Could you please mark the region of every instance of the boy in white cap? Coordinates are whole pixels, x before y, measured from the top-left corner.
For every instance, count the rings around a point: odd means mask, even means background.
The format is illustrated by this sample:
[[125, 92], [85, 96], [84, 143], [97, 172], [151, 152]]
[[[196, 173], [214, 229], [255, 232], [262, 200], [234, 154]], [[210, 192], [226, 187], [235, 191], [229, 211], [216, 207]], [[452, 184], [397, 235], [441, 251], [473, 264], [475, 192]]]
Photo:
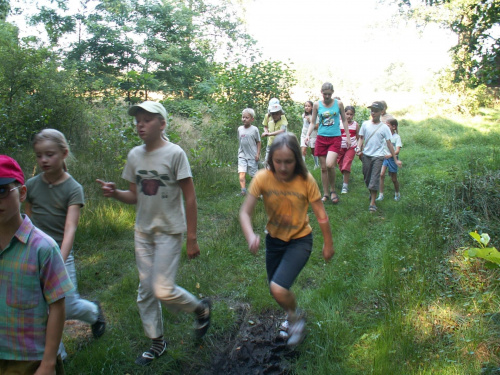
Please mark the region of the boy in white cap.
[[23, 173], [18, 163], [13, 159], [5, 155], [0, 155], [0, 330], [1, 334], [0, 347], [0, 374], [65, 374], [61, 357], [57, 354], [62, 335], [65, 318], [65, 296], [75, 289], [67, 272], [58, 246], [54, 240], [33, 225], [28, 217], [20, 213], [21, 203], [26, 199], [27, 191]]
[[[135, 116], [137, 132], [145, 144], [134, 148], [128, 154], [127, 163], [121, 177], [129, 182], [129, 190], [117, 190], [115, 183], [97, 180], [102, 186], [104, 196], [111, 197], [128, 204], [136, 204], [135, 243], [136, 262], [140, 280], [137, 301], [145, 333], [152, 341], [151, 347], [136, 358], [136, 364], [146, 366], [165, 352], [167, 344], [163, 337], [162, 303], [172, 312], [184, 311], [195, 314], [195, 335], [198, 339], [204, 336], [210, 324], [211, 304], [208, 299], [198, 300], [194, 295], [175, 284], [175, 280], [182, 250], [183, 232], [187, 233], [186, 247], [188, 258], [192, 259], [200, 255], [200, 251], [196, 236], [197, 228], [197, 201], [190, 167], [186, 154], [179, 146], [168, 141], [164, 133], [167, 126], [167, 112], [161, 103], [147, 101], [129, 108], [128, 115]], [[182, 196], [186, 203], [184, 208]]]

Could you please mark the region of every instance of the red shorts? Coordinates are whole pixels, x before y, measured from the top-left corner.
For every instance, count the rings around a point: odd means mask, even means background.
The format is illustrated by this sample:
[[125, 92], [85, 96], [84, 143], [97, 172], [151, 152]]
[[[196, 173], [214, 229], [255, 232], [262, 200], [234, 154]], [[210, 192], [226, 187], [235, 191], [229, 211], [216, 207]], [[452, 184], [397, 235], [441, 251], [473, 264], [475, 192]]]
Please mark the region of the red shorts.
[[355, 156], [355, 151], [353, 147], [352, 147], [348, 149], [346, 148], [342, 148], [338, 155], [337, 161], [339, 168], [341, 172], [346, 171], [350, 172], [351, 170], [351, 165]]
[[315, 151], [315, 156], [326, 156], [330, 152], [334, 152], [338, 154], [341, 149], [341, 136], [329, 137], [322, 136], [318, 135], [316, 140]]

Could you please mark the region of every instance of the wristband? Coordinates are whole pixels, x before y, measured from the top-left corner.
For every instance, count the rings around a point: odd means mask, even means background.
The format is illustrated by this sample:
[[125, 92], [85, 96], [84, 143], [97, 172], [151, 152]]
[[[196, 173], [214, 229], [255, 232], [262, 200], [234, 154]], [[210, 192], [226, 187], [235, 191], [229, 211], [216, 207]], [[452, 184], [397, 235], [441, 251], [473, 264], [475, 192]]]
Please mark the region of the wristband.
[[326, 217], [322, 219], [319, 218], [317, 219], [318, 223], [327, 223], [329, 220], [328, 216], [324, 216]]

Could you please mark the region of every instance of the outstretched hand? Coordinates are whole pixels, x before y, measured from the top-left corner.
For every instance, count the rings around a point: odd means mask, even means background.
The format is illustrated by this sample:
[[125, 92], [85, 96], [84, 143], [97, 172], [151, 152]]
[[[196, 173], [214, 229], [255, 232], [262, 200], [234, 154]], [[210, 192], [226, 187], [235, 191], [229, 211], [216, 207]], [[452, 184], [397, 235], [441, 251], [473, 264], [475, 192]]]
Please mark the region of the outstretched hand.
[[105, 182], [99, 179], [96, 179], [96, 183], [97, 182], [102, 185], [101, 186], [103, 194], [106, 197], [114, 197], [115, 191], [116, 193], [116, 184], [113, 182]]

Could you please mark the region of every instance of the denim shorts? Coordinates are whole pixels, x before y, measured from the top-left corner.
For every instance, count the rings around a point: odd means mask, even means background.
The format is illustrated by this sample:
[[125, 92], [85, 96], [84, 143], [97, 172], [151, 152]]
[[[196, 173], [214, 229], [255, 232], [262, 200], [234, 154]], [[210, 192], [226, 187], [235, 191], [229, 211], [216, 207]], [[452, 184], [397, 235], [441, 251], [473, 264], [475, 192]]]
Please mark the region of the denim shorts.
[[393, 157], [384, 160], [383, 165], [384, 166], [386, 166], [391, 173], [397, 173], [398, 171], [398, 167], [396, 163], [395, 162]]
[[290, 289], [295, 280], [307, 262], [311, 254], [313, 241], [312, 233], [301, 238], [293, 239], [287, 242], [271, 237], [268, 233], [266, 236], [266, 267], [268, 278], [268, 283], [273, 282], [286, 289]]

